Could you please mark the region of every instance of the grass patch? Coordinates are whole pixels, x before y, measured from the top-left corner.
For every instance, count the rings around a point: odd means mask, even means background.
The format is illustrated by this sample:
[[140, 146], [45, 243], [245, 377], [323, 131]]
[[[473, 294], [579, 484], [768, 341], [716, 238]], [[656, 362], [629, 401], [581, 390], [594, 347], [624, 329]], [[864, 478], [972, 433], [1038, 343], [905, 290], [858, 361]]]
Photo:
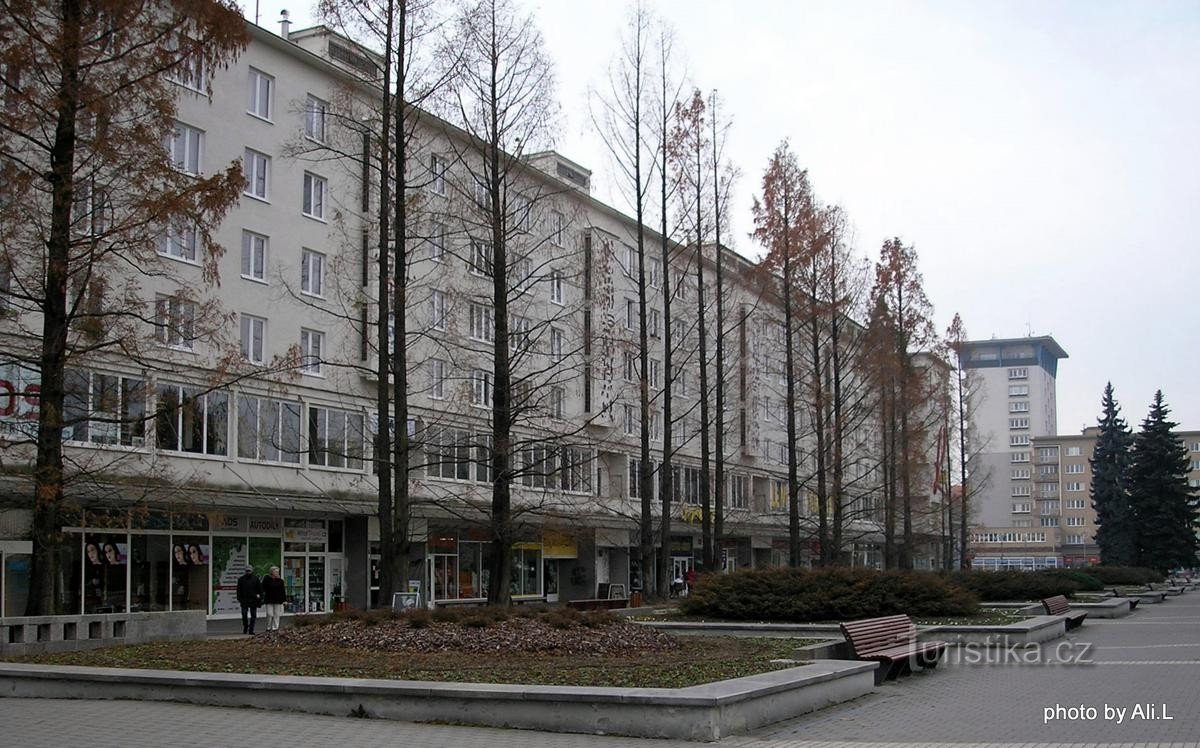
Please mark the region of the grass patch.
[[252, 639], [169, 642], [16, 658], [12, 661], [64, 665], [234, 673], [436, 681], [623, 687], [655, 687], [678, 688], [771, 671], [788, 665], [771, 665], [770, 659], [788, 658], [803, 641], [795, 639], [720, 637], [688, 637], [675, 649], [647, 656], [615, 656], [585, 657], [506, 652], [486, 654], [447, 652], [421, 654], [350, 649], [332, 644], [290, 646], [261, 637]]

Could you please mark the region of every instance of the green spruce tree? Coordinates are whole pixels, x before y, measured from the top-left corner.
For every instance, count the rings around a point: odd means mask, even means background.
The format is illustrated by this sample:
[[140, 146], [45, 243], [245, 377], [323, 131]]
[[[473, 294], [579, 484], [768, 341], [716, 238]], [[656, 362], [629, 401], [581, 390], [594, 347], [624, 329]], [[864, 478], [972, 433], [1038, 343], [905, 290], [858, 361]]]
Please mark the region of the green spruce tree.
[[1110, 381], [1105, 388], [1102, 399], [1102, 414], [1098, 423], [1100, 430], [1091, 461], [1093, 478], [1091, 490], [1091, 500], [1097, 516], [1096, 542], [1099, 546], [1102, 565], [1132, 566], [1137, 564], [1137, 545], [1129, 498], [1130, 452], [1132, 437], [1129, 427], [1120, 415], [1120, 409], [1114, 398], [1112, 385]]
[[1149, 412], [1134, 440], [1129, 489], [1139, 564], [1165, 572], [1180, 566], [1190, 567], [1196, 564], [1197, 539], [1196, 534], [1197, 498], [1187, 483], [1188, 453], [1185, 445], [1173, 431], [1177, 424], [1167, 419], [1170, 411], [1163, 401], [1162, 391], [1157, 391]]

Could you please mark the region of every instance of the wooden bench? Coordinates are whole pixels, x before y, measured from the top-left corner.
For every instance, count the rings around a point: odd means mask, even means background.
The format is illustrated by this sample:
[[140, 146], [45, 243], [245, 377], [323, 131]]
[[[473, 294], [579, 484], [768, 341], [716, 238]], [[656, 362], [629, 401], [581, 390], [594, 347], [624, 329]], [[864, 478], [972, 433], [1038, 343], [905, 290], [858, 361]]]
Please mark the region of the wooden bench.
[[1066, 596], [1060, 595], [1043, 599], [1041, 602], [1045, 610], [1048, 615], [1064, 616], [1066, 619], [1066, 629], [1070, 630], [1081, 626], [1088, 614], [1083, 611], [1072, 611]]
[[914, 663], [922, 668], [933, 669], [948, 645], [943, 641], [918, 642], [915, 625], [907, 615], [890, 616], [856, 621], [840, 624], [840, 628], [851, 648], [853, 657], [860, 660], [875, 661], [882, 663], [875, 675], [876, 685], [912, 671]]

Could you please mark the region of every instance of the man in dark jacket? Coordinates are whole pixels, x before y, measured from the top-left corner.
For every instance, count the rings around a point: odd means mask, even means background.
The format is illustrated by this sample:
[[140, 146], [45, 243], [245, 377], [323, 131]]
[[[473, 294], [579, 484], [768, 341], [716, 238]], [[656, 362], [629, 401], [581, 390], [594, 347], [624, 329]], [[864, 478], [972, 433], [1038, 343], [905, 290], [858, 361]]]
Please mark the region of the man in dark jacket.
[[241, 612], [243, 627], [243, 634], [253, 635], [257, 614], [257, 609], [262, 602], [263, 596], [263, 589], [262, 584], [252, 568], [247, 566], [243, 575], [239, 578], [237, 586], [237, 599], [241, 607]]
[[262, 577], [262, 584], [267, 626], [268, 631], [278, 630], [283, 606], [286, 601], [286, 590], [284, 581], [280, 577], [279, 567], [272, 566], [269, 575]]

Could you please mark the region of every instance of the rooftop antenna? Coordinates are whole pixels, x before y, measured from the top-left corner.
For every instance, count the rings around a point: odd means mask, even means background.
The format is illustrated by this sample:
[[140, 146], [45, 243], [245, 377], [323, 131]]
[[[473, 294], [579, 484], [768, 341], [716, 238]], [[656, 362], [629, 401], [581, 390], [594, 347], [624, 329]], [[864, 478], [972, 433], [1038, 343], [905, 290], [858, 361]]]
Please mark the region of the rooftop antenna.
[[260, 15], [260, 4], [259, 0], [256, 0], [255, 5], [255, 25], [259, 25]]
[[1027, 337], [1033, 337], [1033, 333], [1031, 324], [1027, 321], [1026, 325], [1027, 327]]

